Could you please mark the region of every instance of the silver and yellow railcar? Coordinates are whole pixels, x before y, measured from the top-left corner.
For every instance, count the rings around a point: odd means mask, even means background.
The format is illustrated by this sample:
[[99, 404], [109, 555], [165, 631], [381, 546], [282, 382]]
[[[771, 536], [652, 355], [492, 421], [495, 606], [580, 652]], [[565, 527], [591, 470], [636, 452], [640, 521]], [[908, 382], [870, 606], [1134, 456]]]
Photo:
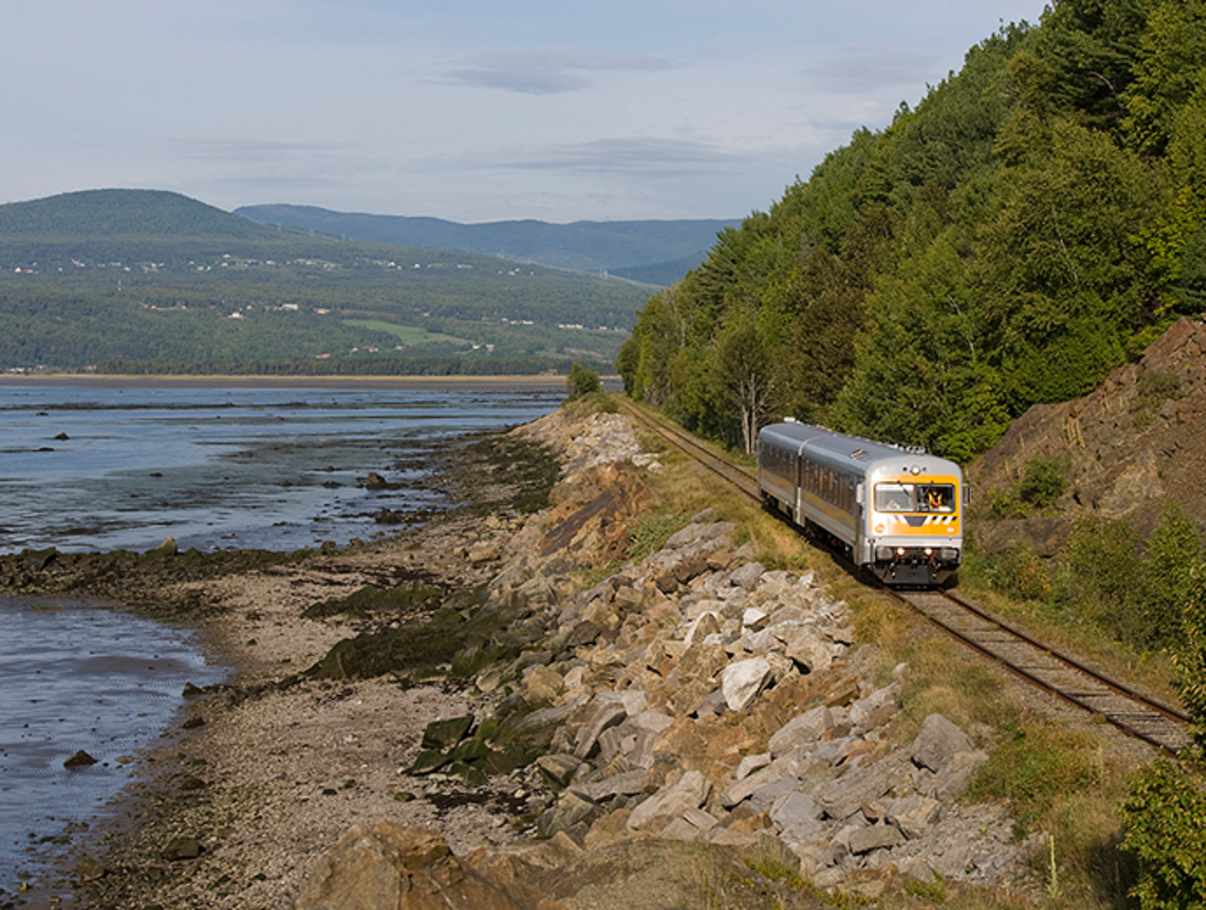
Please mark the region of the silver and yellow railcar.
[[878, 443], [802, 423], [784, 422], [763, 427], [758, 438], [758, 476], [764, 502], [787, 515], [810, 534], [825, 538], [842, 549], [856, 565], [869, 571], [890, 585], [936, 585], [944, 583], [959, 569], [963, 550], [962, 522], [967, 490], [958, 464], [927, 454], [922, 450]]

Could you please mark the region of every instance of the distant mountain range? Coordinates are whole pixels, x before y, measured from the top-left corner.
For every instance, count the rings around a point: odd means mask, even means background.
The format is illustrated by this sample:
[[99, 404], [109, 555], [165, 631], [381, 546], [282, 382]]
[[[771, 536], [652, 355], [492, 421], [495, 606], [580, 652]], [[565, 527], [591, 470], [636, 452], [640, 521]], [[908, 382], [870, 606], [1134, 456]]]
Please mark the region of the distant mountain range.
[[93, 367], [105, 371], [320, 373], [497, 373], [565, 369], [575, 359], [607, 369], [650, 289], [627, 280], [510, 261], [471, 251], [432, 248], [430, 244], [402, 246], [377, 239], [339, 239], [301, 227], [263, 225], [179, 194], [152, 190], [89, 190], [0, 206], [0, 369]]
[[340, 212], [312, 206], [274, 204], [247, 206], [235, 210], [235, 214], [263, 225], [272, 225], [344, 239], [431, 249], [459, 250], [577, 271], [609, 272], [640, 281], [658, 284], [672, 284], [703, 259], [719, 231], [741, 224], [738, 219], [660, 220], [600, 222], [590, 221], [557, 224], [534, 220], [505, 221], [465, 224], [436, 218]]

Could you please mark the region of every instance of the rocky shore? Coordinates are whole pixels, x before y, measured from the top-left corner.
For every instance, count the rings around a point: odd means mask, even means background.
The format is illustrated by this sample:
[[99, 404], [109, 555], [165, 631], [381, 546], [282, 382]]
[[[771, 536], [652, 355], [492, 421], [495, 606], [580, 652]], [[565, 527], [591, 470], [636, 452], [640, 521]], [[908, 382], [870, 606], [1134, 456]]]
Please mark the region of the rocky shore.
[[827, 906], [826, 891], [874, 900], [902, 883], [987, 885], [1024, 879], [1032, 844], [1017, 839], [1004, 807], [968, 802], [964, 792], [986, 758], [986, 731], [961, 727], [937, 712], [912, 729], [899, 721], [908, 665], [885, 668], [875, 646], [858, 641], [848, 607], [810, 573], [763, 566], [743, 527], [710, 509], [649, 529], [662, 463], [621, 415], [570, 408], [467, 450], [460, 476], [474, 504], [384, 544], [285, 557], [228, 555], [216, 561], [167, 553], [110, 560], [36, 554], [0, 559], [0, 589], [106, 593], [195, 623], [239, 670], [232, 684], [190, 693], [184, 728], [165, 746], [140, 757], [145, 772], [119, 805], [122, 815], [101, 839], [78, 844], [70, 874], [56, 889], [80, 907], [243, 908], [604, 908]]

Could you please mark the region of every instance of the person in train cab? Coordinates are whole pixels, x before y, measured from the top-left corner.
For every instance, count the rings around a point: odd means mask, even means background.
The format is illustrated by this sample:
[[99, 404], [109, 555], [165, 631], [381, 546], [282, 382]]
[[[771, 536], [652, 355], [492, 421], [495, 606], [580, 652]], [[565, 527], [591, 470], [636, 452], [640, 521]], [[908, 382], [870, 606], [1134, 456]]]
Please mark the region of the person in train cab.
[[932, 486], [927, 493], [927, 503], [929, 510], [933, 512], [944, 511], [949, 511], [949, 506], [946, 502], [941, 490]]

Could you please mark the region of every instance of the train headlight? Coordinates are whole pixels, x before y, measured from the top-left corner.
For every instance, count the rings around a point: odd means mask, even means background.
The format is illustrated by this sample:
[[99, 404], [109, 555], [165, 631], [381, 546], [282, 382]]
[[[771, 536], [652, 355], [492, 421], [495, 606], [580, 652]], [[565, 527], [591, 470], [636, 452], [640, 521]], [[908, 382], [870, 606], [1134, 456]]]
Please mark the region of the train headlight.
[[956, 548], [945, 547], [941, 549], [941, 558], [944, 560], [953, 562], [959, 560], [959, 550]]
[[928, 547], [924, 549], [924, 554], [928, 557], [933, 555], [933, 548]]
[[902, 547], [898, 547], [895, 554], [899, 557], [903, 557], [907, 551]]
[[891, 547], [881, 546], [876, 548], [875, 554], [877, 560], [886, 561], [891, 559], [893, 552]]

